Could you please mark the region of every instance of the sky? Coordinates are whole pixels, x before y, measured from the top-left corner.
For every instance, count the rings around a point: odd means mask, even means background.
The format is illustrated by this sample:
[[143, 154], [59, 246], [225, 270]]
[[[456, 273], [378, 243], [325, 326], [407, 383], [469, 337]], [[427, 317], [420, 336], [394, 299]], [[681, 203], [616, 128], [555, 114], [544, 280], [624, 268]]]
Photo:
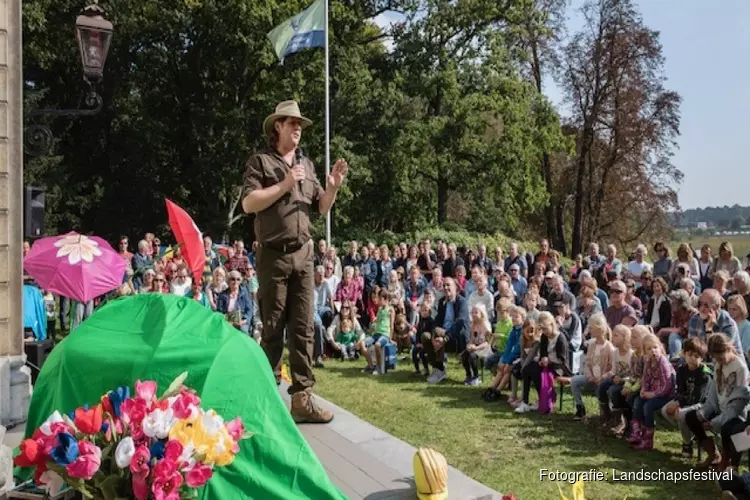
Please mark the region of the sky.
[[[750, 205], [750, 50], [750, 0], [718, 0], [712, 3], [701, 0], [641, 0], [636, 2], [647, 26], [659, 32], [665, 59], [666, 87], [682, 95], [680, 136], [673, 160], [674, 165], [684, 173], [684, 179], [678, 190], [682, 210], [710, 206]], [[582, 20], [578, 12], [583, 0], [573, 0], [568, 12], [567, 28], [571, 33], [581, 27]], [[551, 80], [545, 83], [544, 92], [564, 115], [562, 93]], [[376, 19], [379, 25], [387, 25], [398, 17], [386, 14]]]

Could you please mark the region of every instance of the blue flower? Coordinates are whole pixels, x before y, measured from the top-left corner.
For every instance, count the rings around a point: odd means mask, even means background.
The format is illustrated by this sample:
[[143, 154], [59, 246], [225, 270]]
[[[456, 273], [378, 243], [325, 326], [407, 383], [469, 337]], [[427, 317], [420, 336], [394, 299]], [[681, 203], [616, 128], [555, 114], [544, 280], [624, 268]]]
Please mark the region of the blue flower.
[[130, 391], [129, 387], [125, 386], [121, 386], [114, 390], [109, 392], [108, 396], [110, 400], [115, 417], [120, 418], [120, 406], [122, 402], [130, 397]]
[[57, 433], [58, 446], [52, 449], [50, 455], [55, 463], [62, 466], [66, 466], [75, 461], [79, 454], [78, 442], [75, 437], [67, 433]]
[[163, 441], [157, 441], [151, 446], [150, 450], [151, 458], [156, 458], [158, 461], [164, 457], [165, 449], [165, 445]]
[[100, 432], [105, 433], [106, 433], [109, 428], [109, 423], [107, 422], [102, 422], [102, 426]]

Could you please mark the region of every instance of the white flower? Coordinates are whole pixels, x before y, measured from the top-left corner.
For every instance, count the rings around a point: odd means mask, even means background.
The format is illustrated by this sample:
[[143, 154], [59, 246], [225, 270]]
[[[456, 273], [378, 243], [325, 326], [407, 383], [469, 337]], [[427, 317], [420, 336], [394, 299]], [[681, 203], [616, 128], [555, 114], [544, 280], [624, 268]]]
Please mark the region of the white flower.
[[209, 410], [204, 412], [202, 416], [202, 421], [203, 427], [205, 431], [208, 436], [213, 436], [224, 428], [224, 423], [223, 418], [219, 415], [213, 410]]
[[186, 464], [182, 469], [182, 471], [186, 471], [193, 467], [196, 461], [193, 457], [195, 453], [195, 447], [192, 441], [187, 444], [183, 446], [183, 451], [178, 460], [178, 463], [182, 463]]
[[175, 421], [173, 409], [162, 410], [160, 409], [154, 409], [151, 413], [147, 414], [143, 421], [143, 430], [145, 435], [151, 438], [164, 439], [168, 437], [169, 432]]
[[73, 234], [61, 238], [54, 243], [54, 246], [59, 248], [55, 257], [61, 258], [67, 256], [70, 264], [74, 265], [81, 261], [92, 262], [94, 257], [101, 256], [102, 252], [99, 248], [99, 244], [95, 241], [83, 235]]
[[44, 489], [48, 492], [49, 496], [53, 498], [59, 494], [64, 484], [64, 481], [60, 475], [50, 470], [46, 470], [40, 477], [40, 482], [44, 485]]
[[115, 451], [115, 459], [117, 466], [123, 469], [129, 467], [133, 456], [135, 452], [134, 440], [128, 436], [119, 443]]
[[40, 427], [42, 433], [48, 436], [52, 435], [51, 424], [58, 422], [64, 422], [63, 418], [59, 411], [56, 409]]

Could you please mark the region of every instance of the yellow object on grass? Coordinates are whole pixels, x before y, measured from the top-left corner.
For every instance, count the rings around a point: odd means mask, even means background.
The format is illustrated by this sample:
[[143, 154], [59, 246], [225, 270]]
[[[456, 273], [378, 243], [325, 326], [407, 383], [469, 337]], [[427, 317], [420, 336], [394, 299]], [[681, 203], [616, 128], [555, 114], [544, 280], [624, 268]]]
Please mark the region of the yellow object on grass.
[[[572, 485], [572, 489], [573, 495], [572, 500], [585, 500], [584, 491], [584, 481], [580, 479]], [[560, 492], [562, 500], [571, 500], [563, 494], [562, 490], [558, 482], [558, 488]], [[627, 496], [626, 496], [624, 500], [627, 500]]]
[[292, 381], [289, 375], [288, 369], [286, 364], [282, 364], [281, 374], [281, 379], [291, 384], [293, 382]]
[[419, 500], [444, 500], [448, 498], [447, 479], [448, 469], [447, 462], [444, 456], [434, 450], [427, 448], [419, 448], [413, 459], [414, 477]]

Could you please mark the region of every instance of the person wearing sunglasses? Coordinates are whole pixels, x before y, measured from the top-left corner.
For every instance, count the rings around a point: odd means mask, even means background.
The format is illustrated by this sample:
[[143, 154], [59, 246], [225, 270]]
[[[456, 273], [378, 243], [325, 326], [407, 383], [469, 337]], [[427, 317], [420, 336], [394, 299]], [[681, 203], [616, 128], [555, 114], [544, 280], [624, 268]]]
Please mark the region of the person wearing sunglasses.
[[619, 280], [614, 280], [609, 285], [609, 296], [610, 304], [604, 314], [611, 329], [620, 324], [624, 324], [629, 327], [632, 327], [638, 323], [639, 319], [634, 308], [626, 303], [625, 298], [627, 291], [625, 283]]
[[246, 288], [240, 286], [243, 280], [242, 276], [239, 271], [234, 270], [229, 272], [228, 277], [228, 288], [219, 294], [216, 301], [217, 311], [223, 313], [229, 322], [236, 328], [245, 333], [249, 333], [249, 329], [253, 318], [253, 302], [249, 295]]

